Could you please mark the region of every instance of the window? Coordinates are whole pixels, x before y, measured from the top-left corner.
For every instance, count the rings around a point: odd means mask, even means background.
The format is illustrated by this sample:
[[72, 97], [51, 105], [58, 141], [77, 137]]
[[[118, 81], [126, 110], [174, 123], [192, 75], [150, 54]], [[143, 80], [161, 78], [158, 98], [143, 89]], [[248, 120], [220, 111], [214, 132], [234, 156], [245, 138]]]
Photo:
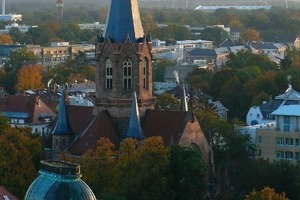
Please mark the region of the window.
[[106, 75], [106, 89], [112, 89], [112, 80], [113, 76], [112, 78], [113, 72], [112, 63], [110, 59], [107, 59], [106, 62], [106, 73], [105, 71]]
[[283, 123], [284, 127], [284, 131], [289, 132], [290, 130], [290, 117], [288, 116], [284, 116], [284, 125]]
[[293, 159], [293, 152], [289, 151], [285, 152], [286, 154], [286, 159]]
[[257, 141], [257, 143], [260, 143], [258, 144], [262, 143], [262, 137], [260, 136], [258, 136]]
[[283, 159], [284, 157], [284, 152], [282, 151], [276, 151], [276, 158], [279, 159]]
[[144, 59], [143, 64], [143, 88], [147, 89], [148, 88], [147, 83], [147, 70], [148, 68], [147, 67], [148, 63], [146, 59]]
[[283, 145], [284, 143], [284, 138], [282, 137], [276, 137], [276, 145]]
[[296, 160], [300, 160], [300, 152], [295, 152], [295, 158]]
[[286, 145], [293, 145], [293, 138], [286, 138]]
[[298, 146], [299, 148], [300, 144], [300, 139], [295, 139], [295, 146]]
[[123, 63], [123, 88], [126, 89], [131, 89], [132, 85], [132, 62], [131, 60], [127, 58]]

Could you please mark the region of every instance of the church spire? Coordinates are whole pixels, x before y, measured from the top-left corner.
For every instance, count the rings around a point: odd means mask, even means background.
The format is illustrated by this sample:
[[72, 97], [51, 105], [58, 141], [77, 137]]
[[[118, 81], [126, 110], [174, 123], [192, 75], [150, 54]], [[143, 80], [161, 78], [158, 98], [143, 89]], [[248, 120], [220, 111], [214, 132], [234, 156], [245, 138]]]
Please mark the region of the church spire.
[[180, 104], [180, 111], [188, 111], [188, 105], [186, 97], [185, 85], [183, 83], [182, 90], [182, 94]]
[[71, 133], [71, 129], [69, 123], [66, 111], [65, 100], [65, 90], [63, 90], [61, 96], [58, 109], [57, 122], [53, 132], [53, 135], [62, 135], [69, 134]]
[[144, 33], [140, 17], [138, 6], [138, 0], [111, 0], [111, 3], [108, 17], [106, 23], [105, 31], [104, 33], [104, 37], [110, 37], [112, 42], [123, 43], [126, 39], [128, 34], [131, 42], [135, 43], [137, 39], [144, 37]]
[[127, 132], [124, 136], [124, 138], [133, 138], [139, 140], [141, 140], [145, 138], [145, 137], [142, 130], [140, 122], [140, 119], [138, 107], [136, 96], [136, 92], [134, 92], [132, 96], [132, 104], [130, 118], [129, 123], [129, 127]]

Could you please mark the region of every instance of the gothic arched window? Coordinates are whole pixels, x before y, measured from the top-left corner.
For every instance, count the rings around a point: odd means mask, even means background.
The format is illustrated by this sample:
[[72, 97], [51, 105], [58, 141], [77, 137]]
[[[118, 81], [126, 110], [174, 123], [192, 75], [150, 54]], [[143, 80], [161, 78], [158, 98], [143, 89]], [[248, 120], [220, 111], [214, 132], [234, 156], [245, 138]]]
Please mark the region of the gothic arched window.
[[127, 58], [123, 63], [123, 88], [126, 89], [131, 89], [132, 87], [132, 62], [131, 60]]
[[107, 59], [105, 64], [106, 68], [105, 72], [106, 78], [105, 88], [108, 89], [112, 89], [113, 72], [112, 63], [113, 62], [109, 59]]

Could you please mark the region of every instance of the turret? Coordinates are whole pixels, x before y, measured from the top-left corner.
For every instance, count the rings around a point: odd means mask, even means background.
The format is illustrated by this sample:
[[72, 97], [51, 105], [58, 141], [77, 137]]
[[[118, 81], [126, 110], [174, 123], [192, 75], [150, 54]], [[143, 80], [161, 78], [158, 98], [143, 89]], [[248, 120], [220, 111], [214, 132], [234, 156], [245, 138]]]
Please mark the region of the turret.
[[145, 138], [141, 127], [140, 118], [137, 101], [136, 98], [136, 93], [134, 92], [132, 96], [132, 104], [130, 117], [129, 122], [129, 127], [127, 132], [124, 136], [123, 138], [133, 138], [139, 140], [141, 140]]

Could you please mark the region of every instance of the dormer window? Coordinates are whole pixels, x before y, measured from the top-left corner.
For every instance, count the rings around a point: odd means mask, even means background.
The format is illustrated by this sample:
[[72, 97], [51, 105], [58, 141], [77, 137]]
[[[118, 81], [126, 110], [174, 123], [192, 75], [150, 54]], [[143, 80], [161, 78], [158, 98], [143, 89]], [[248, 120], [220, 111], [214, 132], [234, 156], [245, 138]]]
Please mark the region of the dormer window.
[[132, 62], [131, 60], [127, 58], [123, 63], [123, 88], [126, 89], [131, 89], [132, 87]]

